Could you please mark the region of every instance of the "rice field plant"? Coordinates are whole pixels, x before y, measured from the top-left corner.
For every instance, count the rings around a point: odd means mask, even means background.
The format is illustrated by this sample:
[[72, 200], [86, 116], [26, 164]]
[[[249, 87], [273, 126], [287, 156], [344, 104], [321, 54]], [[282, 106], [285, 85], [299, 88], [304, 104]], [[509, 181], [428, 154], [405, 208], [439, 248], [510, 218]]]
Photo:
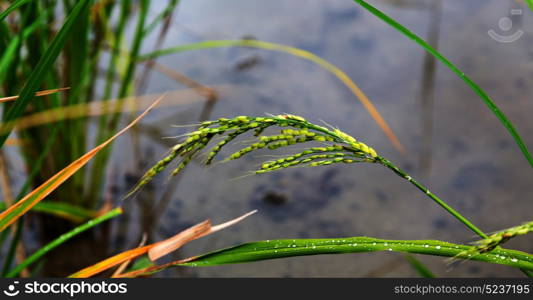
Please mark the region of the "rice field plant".
[[[2, 199], [0, 206], [0, 265], [2, 277], [24, 277], [61, 274], [81, 278], [96, 276], [125, 277], [149, 276], [170, 268], [212, 266], [300, 256], [388, 251], [406, 253], [406, 261], [423, 277], [434, 277], [433, 272], [410, 254], [418, 254], [447, 257], [443, 263], [477, 261], [516, 268], [533, 277], [533, 254], [505, 248], [504, 244], [512, 239], [529, 234], [533, 228], [530, 222], [493, 233], [485, 233], [455, 208], [369, 145], [329, 124], [317, 124], [299, 116], [297, 110], [291, 114], [253, 116], [244, 115], [210, 120], [211, 105], [217, 100], [217, 89], [199, 83], [173, 69], [157, 63], [156, 59], [180, 53], [221, 48], [251, 48], [288, 55], [313, 63], [316, 68], [327, 72], [342, 84], [369, 114], [393, 148], [405, 156], [410, 154], [386, 120], [359, 86], [340, 67], [308, 51], [294, 47], [250, 38], [205, 40], [166, 48], [162, 47], [180, 0], [167, 0], [156, 12], [152, 1], [112, 0], [16, 0], [0, 2], [0, 103], [2, 114], [0, 126], [0, 177]], [[109, 231], [95, 239], [94, 228], [107, 226], [108, 220], [120, 218], [124, 211], [123, 203], [131, 201], [168, 167], [172, 177], [185, 172], [190, 162], [201, 160], [208, 166], [218, 160], [224, 164], [261, 151], [274, 151], [283, 147], [295, 152], [265, 161], [256, 169], [242, 176], [253, 176], [295, 168], [316, 168], [344, 164], [355, 168], [364, 163], [384, 167], [410, 184], [480, 238], [470, 245], [437, 240], [399, 240], [364, 237], [309, 239], [284, 239], [252, 242], [166, 263], [157, 263], [160, 258], [175, 252], [187, 243], [241, 222], [255, 211], [218, 225], [205, 221], [158, 242], [151, 240], [97, 262], [91, 257], [74, 257], [85, 267], [65, 274], [57, 259], [50, 259], [58, 247], [69, 247], [71, 253], [84, 246], [96, 249], [108, 239]], [[133, 153], [139, 155], [139, 139], [136, 125], [152, 110], [169, 104], [163, 95], [144, 95], [148, 72], [160, 72], [179, 82], [206, 100], [203, 112], [193, 129], [178, 139], [165, 156], [148, 169], [129, 193], [110, 200], [105, 195], [114, 195], [105, 183], [113, 178], [111, 156], [115, 140], [127, 132], [133, 133]], [[356, 5], [411, 40], [450, 70], [474, 92], [507, 131], [529, 165], [533, 167], [533, 158], [518, 130], [487, 93], [457, 66], [423, 39], [366, 1], [353, 0]], [[25, 165], [24, 179], [19, 187], [11, 184], [9, 170], [10, 158], [5, 149], [14, 144]], [[40, 248], [30, 254], [25, 252], [24, 237], [30, 230], [27, 220], [29, 212], [36, 213]], [[222, 149], [244, 137], [249, 144], [221, 160]], [[75, 240], [92, 235], [93, 243], [75, 244]], [[157, 41], [146, 51], [154, 36]]]
[[[342, 164], [372, 163], [382, 165], [410, 183], [481, 238], [474, 246], [450, 244], [439, 241], [405, 241], [383, 240], [365, 237], [349, 237], [341, 239], [305, 240], [273, 240], [250, 243], [158, 266], [153, 266], [123, 274], [124, 277], [147, 275], [174, 266], [213, 266], [234, 263], [240, 263], [294, 256], [323, 254], [354, 253], [378, 251], [394, 251], [445, 256], [456, 259], [475, 260], [506, 265], [520, 268], [528, 277], [533, 269], [533, 255], [523, 252], [503, 249], [499, 246], [515, 236], [531, 233], [531, 222], [501, 231], [488, 236], [458, 212], [405, 172], [380, 155], [371, 147], [335, 127], [314, 124], [299, 116], [287, 114], [283, 115], [260, 117], [240, 116], [199, 123], [198, 130], [185, 134], [184, 140], [170, 149], [169, 154], [148, 170], [128, 196], [132, 195], [177, 159], [177, 165], [169, 175], [174, 176], [183, 171], [195, 156], [199, 156], [212, 140], [220, 139], [206, 153], [205, 164], [209, 165], [227, 144], [250, 132], [257, 138], [247, 146], [228, 156], [224, 161], [235, 160], [262, 149], [275, 150], [281, 148], [295, 146], [306, 146], [302, 151], [264, 162], [251, 174], [261, 174], [296, 167], [315, 167]], [[279, 133], [268, 135], [264, 131], [277, 127], [281, 128]], [[495, 259], [484, 256], [489, 253], [495, 255]], [[307, 146], [314, 143], [319, 144]]]

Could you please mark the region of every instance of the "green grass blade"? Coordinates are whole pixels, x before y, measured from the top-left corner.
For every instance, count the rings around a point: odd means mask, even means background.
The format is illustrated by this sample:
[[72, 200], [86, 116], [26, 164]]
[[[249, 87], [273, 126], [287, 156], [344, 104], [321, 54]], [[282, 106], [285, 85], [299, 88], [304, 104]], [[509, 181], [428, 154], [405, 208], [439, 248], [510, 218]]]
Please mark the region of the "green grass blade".
[[[91, 218], [96, 215], [96, 211], [93, 211], [67, 203], [57, 202], [40, 202], [30, 210], [35, 212], [44, 213], [56, 216], [76, 222], [81, 222]], [[4, 202], [0, 202], [0, 211], [6, 210], [6, 205]]]
[[384, 166], [388, 168], [412, 184], [445, 210], [454, 217], [479, 236], [484, 239], [488, 237], [484, 232], [472, 223], [466, 218], [448, 204], [433, 193], [427, 188], [421, 184], [409, 175], [386, 159], [382, 157], [378, 157], [378, 162]]
[[[3, 84], [6, 77], [9, 73], [9, 69], [13, 66], [11, 65], [19, 61], [15, 59], [15, 55], [19, 55], [19, 53], [21, 42], [21, 36], [17, 35], [9, 41], [9, 43], [4, 50], [2, 55], [0, 59], [0, 84]], [[42, 23], [41, 23], [44, 18], [40, 16], [33, 24], [26, 28], [22, 32], [22, 39], [25, 39], [37, 29]]]
[[[4, 123], [17, 119], [22, 113], [31, 100], [48, 73], [63, 47], [74, 25], [82, 14], [81, 14], [91, 2], [90, 0], [79, 0], [68, 16], [65, 22], [57, 34], [33, 71], [22, 89], [19, 98], [7, 113], [4, 119]], [[0, 148], [4, 143], [10, 133], [0, 135]], [[11, 127], [7, 129], [8, 132], [13, 128]]]
[[38, 250], [35, 253], [28, 257], [7, 274], [6, 277], [14, 277], [18, 275], [22, 270], [38, 260], [50, 251], [77, 235], [105, 221], [122, 214], [123, 210], [119, 207], [112, 210], [101, 216], [87, 222], [79, 226], [64, 234], [59, 237]]
[[125, 71], [125, 75], [122, 83], [118, 93], [118, 97], [122, 98], [129, 95], [132, 87], [135, 68], [137, 59], [144, 36], [143, 33], [150, 2], [146, 0], [140, 0], [140, 9], [139, 18], [136, 27], [134, 37], [128, 59], [127, 67]]
[[18, 0], [14, 2], [8, 7], [8, 8], [1, 13], [0, 14], [0, 21], [4, 20], [9, 14], [21, 6], [33, 0]]
[[497, 264], [520, 268], [524, 270], [533, 270], [533, 255], [519, 251], [499, 248], [487, 253], [467, 256], [467, 253], [474, 247], [465, 245], [451, 243], [435, 240], [386, 240], [367, 237], [353, 237], [349, 238], [321, 239], [291, 239], [262, 241], [247, 243], [198, 256], [187, 259], [122, 274], [121, 277], [134, 277], [156, 273], [170, 267], [185, 266], [193, 267], [216, 266], [228, 264], [247, 263], [258, 261], [292, 257], [328, 254], [366, 253], [381, 251], [420, 254], [439, 256]]
[[[386, 240], [364, 237], [354, 237], [352, 238], [328, 239], [317, 239], [275, 240], [248, 243], [203, 255], [191, 261], [180, 264], [184, 266], [210, 266], [257, 261], [287, 257], [326, 254], [359, 253], [382, 251], [404, 252], [449, 257], [455, 257], [469, 250], [473, 247], [434, 240]], [[522, 268], [528, 270], [533, 270], [533, 255], [518, 251], [499, 248], [490, 252], [467, 257], [471, 260], [493, 263]]]
[[426, 278], [435, 278], [436, 276], [421, 262], [412, 255], [408, 254], [405, 257], [406, 259], [409, 263], [418, 273], [421, 277]]
[[[138, 58], [144, 37], [144, 30], [150, 4], [150, 1], [145, 0], [141, 0], [139, 4], [139, 13], [131, 48], [127, 56], [126, 66], [120, 87], [118, 93], [118, 98], [124, 98], [130, 95], [133, 90], [135, 70], [138, 62]], [[99, 157], [96, 158], [93, 167], [93, 172], [91, 175], [91, 192], [89, 195], [89, 200], [95, 201], [101, 191], [102, 183], [102, 173], [111, 153], [112, 146], [103, 150]], [[98, 129], [104, 129], [99, 134], [99, 138], [107, 138], [111, 132], [115, 130], [120, 120], [121, 113], [117, 113], [115, 114], [111, 114], [109, 122], [104, 127]], [[123, 106], [123, 102], [117, 102], [114, 111], [122, 111]]]
[[146, 29], [144, 29], [143, 36], [147, 36], [152, 33], [153, 30], [159, 25], [174, 11], [175, 7], [179, 4], [180, 0], [170, 0], [166, 8], [159, 13], [146, 27]]
[[[421, 38], [400, 24], [396, 21], [368, 3], [362, 0], [353, 0], [357, 3], [383, 21], [417, 43], [455, 73], [459, 77], [483, 100], [486, 105], [500, 121], [509, 132], [527, 160], [532, 168], [533, 166], [533, 159], [527, 147], [513, 125], [485, 92], [463, 72], [445, 57]], [[533, 1], [528, 0], [528, 4]]]

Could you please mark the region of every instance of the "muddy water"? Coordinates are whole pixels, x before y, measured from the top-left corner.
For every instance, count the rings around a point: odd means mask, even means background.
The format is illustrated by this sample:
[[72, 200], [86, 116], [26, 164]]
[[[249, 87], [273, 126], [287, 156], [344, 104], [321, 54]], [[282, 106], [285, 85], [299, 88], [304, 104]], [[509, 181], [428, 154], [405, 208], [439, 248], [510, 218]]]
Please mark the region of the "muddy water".
[[[293, 1], [197, 0], [182, 2], [164, 43], [165, 47], [206, 39], [233, 39], [247, 36], [306, 49], [342, 68], [372, 100], [407, 149], [407, 155], [399, 154], [350, 91], [332, 75], [309, 62], [284, 54], [255, 49], [216, 49], [177, 54], [161, 58], [159, 62], [206, 85], [225, 85], [219, 92], [219, 99], [208, 112], [210, 118], [287, 112], [301, 115], [313, 121], [325, 120], [371, 145], [381, 154], [402, 167], [485, 231], [493, 231], [532, 219], [533, 173], [508, 134], [475, 94], [447, 68], [427, 57], [419, 47], [350, 1]], [[175, 257], [184, 257], [249, 241], [282, 238], [312, 238], [366, 236], [394, 239], [437, 239], [461, 243], [476, 240], [474, 235], [413, 187], [383, 167], [367, 165], [291, 169], [271, 174], [239, 178], [265, 159], [265, 152], [233, 162], [208, 168], [194, 162], [180, 178], [167, 182], [162, 175], [136, 199], [125, 204], [133, 213], [122, 220], [123, 232], [113, 245], [134, 245], [144, 231], [151, 232], [153, 241], [163, 239], [188, 226], [208, 218], [217, 223], [258, 208], [259, 213], [238, 225], [184, 247]], [[533, 148], [533, 123], [530, 118], [533, 107], [531, 99], [533, 76], [532, 48], [533, 38], [532, 13], [524, 10], [522, 15], [511, 14], [511, 9], [524, 8], [511, 1], [461, 0], [443, 1], [442, 6], [434, 5], [434, 0], [406, 1], [372, 1], [376, 6], [434, 44], [486, 90], [513, 122], [528, 144]], [[168, 276], [231, 277], [310, 277], [416, 276], [401, 254], [376, 253], [372, 254], [328, 255], [196, 269], [185, 268], [168, 271]], [[141, 161], [144, 169], [164, 155], [167, 148], [159, 136], [175, 136], [183, 131], [169, 126], [196, 122], [205, 109], [203, 100], [195, 103], [157, 111], [146, 121], [156, 133], [141, 136]], [[511, 268], [478, 263], [466, 263], [450, 266], [444, 259], [422, 256], [421, 260], [440, 276], [520, 276], [519, 272]], [[126, 181], [116, 183], [124, 189], [134, 181], [136, 164], [127, 141], [120, 141], [114, 150], [121, 163], [115, 169], [126, 175]], [[152, 72], [147, 93], [156, 93], [183, 88], [167, 76]], [[491, 29], [503, 36], [509, 36], [519, 30], [525, 33], [513, 43], [499, 43], [486, 33]], [[508, 244], [514, 248], [533, 252], [532, 239], [522, 238]], [[512, 27], [505, 32], [506, 21], [498, 22], [502, 17], [511, 17]], [[148, 213], [159, 202], [160, 214]]]

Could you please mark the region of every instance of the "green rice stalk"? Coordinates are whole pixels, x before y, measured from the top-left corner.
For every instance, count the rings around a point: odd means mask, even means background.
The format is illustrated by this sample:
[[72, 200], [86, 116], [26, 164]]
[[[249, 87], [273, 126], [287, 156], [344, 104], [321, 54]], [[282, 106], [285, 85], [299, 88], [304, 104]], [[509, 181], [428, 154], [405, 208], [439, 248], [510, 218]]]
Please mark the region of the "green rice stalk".
[[166, 19], [168, 18], [180, 1], [178, 0], [170, 0], [165, 9], [160, 12], [146, 27], [144, 30], [143, 35], [146, 36], [150, 35], [155, 28], [159, 25]]
[[[93, 217], [97, 213], [94, 211], [88, 210], [84, 208], [67, 203], [59, 202], [53, 202], [41, 202], [36, 205], [31, 211], [35, 212], [44, 213], [57, 216], [76, 222], [80, 222], [84, 221]], [[7, 209], [5, 202], [0, 202], [0, 211]]]
[[5, 10], [1, 13], [0, 14], [0, 21], [2, 21], [12, 12], [21, 6], [33, 0], [16, 0]]
[[[234, 153], [226, 160], [238, 159], [244, 155], [265, 147], [275, 149], [288, 146], [299, 142], [303, 143], [311, 140], [317, 142], [326, 143], [328, 147], [339, 147], [343, 150], [336, 152], [352, 156], [358, 159], [351, 159], [343, 157], [326, 157], [317, 162], [318, 157], [306, 158], [290, 163], [291, 158], [298, 157], [309, 154], [306, 150], [281, 159], [279, 164], [273, 164], [269, 162], [264, 163], [256, 173], [263, 173], [298, 166], [322, 166], [340, 163], [352, 163], [361, 162], [378, 163], [388, 168], [401, 177], [408, 181], [470, 229], [483, 238], [488, 238], [484, 233], [467, 219], [413, 178], [386, 159], [378, 155], [374, 149], [336, 128], [327, 128], [311, 123], [299, 116], [288, 114], [275, 116], [266, 117], [257, 117], [239, 116], [231, 119], [225, 118], [213, 121], [202, 122], [199, 130], [186, 134], [187, 139], [182, 143], [173, 147], [180, 149], [185, 146], [186, 149], [203, 148], [208, 144], [213, 137], [220, 135], [232, 140], [254, 128], [268, 128], [273, 126], [284, 127], [280, 135], [266, 136], [259, 136], [257, 142]], [[169, 163], [178, 156], [172, 154], [160, 161], [146, 173], [128, 196], [149, 182], [155, 175], [164, 170]], [[182, 171], [198, 151], [196, 151], [184, 159], [172, 173], [173, 176]], [[225, 144], [219, 144], [208, 155], [209, 163]], [[226, 133], [232, 129], [231, 135]], [[267, 143], [273, 142], [267, 147]]]
[[474, 253], [483, 253], [491, 251], [496, 248], [513, 238], [533, 232], [533, 221], [527, 223], [500, 231], [493, 234], [482, 240], [475, 242], [476, 247], [474, 249]]

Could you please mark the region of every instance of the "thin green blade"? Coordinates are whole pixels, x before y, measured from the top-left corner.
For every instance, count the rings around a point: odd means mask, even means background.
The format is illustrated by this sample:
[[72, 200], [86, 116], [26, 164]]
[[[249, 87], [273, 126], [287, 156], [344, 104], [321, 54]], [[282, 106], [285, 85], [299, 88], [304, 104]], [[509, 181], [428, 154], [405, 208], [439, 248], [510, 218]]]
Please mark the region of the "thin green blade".
[[[421, 46], [450, 69], [460, 78], [483, 100], [486, 105], [499, 120], [511, 135], [518, 146], [529, 163], [532, 168], [533, 166], [533, 159], [527, 147], [513, 125], [504, 114], [485, 92], [463, 72], [445, 57], [421, 38], [381, 11], [362, 0], [353, 0], [371, 13]], [[529, 5], [533, 0], [528, 0]]]

